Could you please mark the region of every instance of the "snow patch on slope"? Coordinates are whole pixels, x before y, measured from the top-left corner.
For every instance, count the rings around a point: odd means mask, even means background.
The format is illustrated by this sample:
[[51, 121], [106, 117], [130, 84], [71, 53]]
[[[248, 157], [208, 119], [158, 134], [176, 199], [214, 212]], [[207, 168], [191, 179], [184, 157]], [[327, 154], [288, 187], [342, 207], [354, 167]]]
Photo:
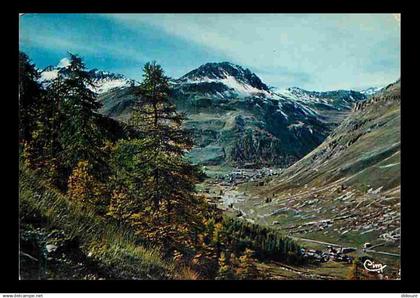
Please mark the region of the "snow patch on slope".
[[68, 58], [64, 58], [62, 59], [61, 59], [57, 66], [57, 68], [65, 68], [69, 66], [70, 66], [70, 60]]
[[107, 80], [108, 79], [104, 79], [100, 80], [94, 81], [95, 87], [89, 89], [99, 94], [101, 94], [109, 91], [116, 88], [122, 88], [126, 87], [130, 85], [130, 82], [126, 79], [113, 79]]
[[48, 81], [56, 79], [58, 75], [58, 69], [52, 69], [54, 70], [42, 71], [41, 74], [39, 81], [42, 83], [46, 81]]
[[385, 87], [372, 87], [368, 88], [364, 90], [358, 91], [361, 93], [368, 96], [371, 95], [372, 95], [382, 90]]
[[264, 90], [261, 90], [250, 85], [239, 81], [233, 76], [229, 75], [228, 73], [224, 72], [224, 78], [217, 78], [217, 79], [206, 77], [193, 78], [189, 78], [183, 83], [189, 84], [193, 84], [208, 83], [215, 82], [222, 83], [229, 88], [234, 90], [237, 94], [243, 97], [259, 95], [263, 95], [269, 97], [273, 97], [273, 94]]

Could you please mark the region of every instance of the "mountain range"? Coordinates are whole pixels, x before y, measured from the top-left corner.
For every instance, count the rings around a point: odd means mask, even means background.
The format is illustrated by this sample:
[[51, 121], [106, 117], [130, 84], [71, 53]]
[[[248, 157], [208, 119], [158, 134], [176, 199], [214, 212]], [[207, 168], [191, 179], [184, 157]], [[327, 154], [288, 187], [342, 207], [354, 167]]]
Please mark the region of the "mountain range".
[[[281, 89], [270, 87], [261, 80], [256, 74], [245, 68], [228, 62], [207, 63], [176, 79], [171, 79], [172, 97], [179, 111], [187, 115], [185, 126], [193, 132], [196, 146], [187, 156], [195, 163], [220, 165], [224, 163], [241, 166], [251, 166], [273, 165], [285, 167], [294, 163], [324, 141], [331, 132], [348, 114], [356, 103], [366, 100], [368, 96], [379, 90], [372, 88], [361, 92], [350, 90], [338, 90], [323, 92], [309, 91], [296, 87]], [[89, 71], [95, 84], [94, 90], [102, 104], [101, 113], [117, 120], [125, 121], [129, 118], [135, 99], [135, 81], [118, 74], [93, 69]], [[67, 64], [64, 58], [57, 66], [47, 68], [41, 72], [41, 81], [46, 83], [60, 72], [65, 72]]]

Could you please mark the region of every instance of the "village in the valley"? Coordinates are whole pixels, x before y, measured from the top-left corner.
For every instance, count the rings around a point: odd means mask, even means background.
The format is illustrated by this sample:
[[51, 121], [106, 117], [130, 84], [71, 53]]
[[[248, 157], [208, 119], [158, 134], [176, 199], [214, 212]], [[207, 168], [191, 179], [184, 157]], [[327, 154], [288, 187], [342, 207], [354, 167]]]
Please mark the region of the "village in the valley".
[[381, 188], [375, 189], [371, 188], [364, 192], [344, 185], [341, 180], [320, 188], [306, 186], [294, 192], [291, 191], [267, 194], [261, 190], [270, 183], [270, 180], [281, 173], [282, 169], [265, 167], [260, 169], [236, 168], [227, 173], [217, 175], [207, 180], [204, 191], [213, 203], [226, 212], [230, 213], [251, 223], [258, 223], [277, 228], [302, 244], [301, 253], [307, 258], [320, 263], [332, 261], [351, 264], [356, 256], [362, 256], [361, 260], [370, 259], [379, 260], [383, 258], [399, 261], [400, 223], [399, 198], [393, 196], [392, 192], [382, 192]]

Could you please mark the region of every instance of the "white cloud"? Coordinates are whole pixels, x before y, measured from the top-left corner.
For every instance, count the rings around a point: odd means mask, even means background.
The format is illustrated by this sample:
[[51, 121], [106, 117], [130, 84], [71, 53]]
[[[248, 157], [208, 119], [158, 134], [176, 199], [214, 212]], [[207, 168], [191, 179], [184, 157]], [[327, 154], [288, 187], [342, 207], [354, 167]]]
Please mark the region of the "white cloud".
[[[305, 87], [315, 89], [328, 89], [332, 86], [353, 86], [359, 84], [371, 84], [399, 74], [399, 69], [390, 69], [390, 74], [384, 76], [382, 71], [369, 70], [368, 65], [379, 59], [385, 60], [399, 60], [399, 31], [395, 31], [395, 23], [390, 22], [389, 15], [350, 14], [344, 15], [280, 14], [187, 14], [112, 14], [105, 17], [134, 30], [142, 30], [145, 24], [158, 28], [166, 33], [224, 54], [229, 61], [243, 65], [253, 69], [265, 69], [270, 71], [271, 84], [288, 84], [282, 77], [291, 77], [282, 73], [275, 77], [276, 70], [288, 69], [293, 73], [311, 74], [311, 80], [296, 82], [296, 86], [303, 83]], [[360, 82], [360, 78], [370, 78], [372, 82]], [[399, 65], [398, 61], [393, 64]]]

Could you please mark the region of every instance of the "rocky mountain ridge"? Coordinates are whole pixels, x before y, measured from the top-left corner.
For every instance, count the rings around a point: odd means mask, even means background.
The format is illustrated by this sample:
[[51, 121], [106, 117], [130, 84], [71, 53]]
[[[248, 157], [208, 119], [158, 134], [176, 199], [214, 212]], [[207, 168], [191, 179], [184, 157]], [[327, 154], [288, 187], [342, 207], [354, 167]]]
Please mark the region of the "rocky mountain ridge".
[[[298, 160], [321, 143], [328, 135], [344, 118], [356, 102], [365, 100], [367, 96], [359, 92], [344, 90], [325, 92], [308, 91], [295, 87], [282, 90], [272, 88], [267, 85], [255, 74], [248, 69], [228, 62], [207, 63], [176, 79], [171, 80], [172, 90], [172, 98], [180, 111], [187, 115], [186, 127], [193, 131], [196, 145], [188, 155], [194, 163], [209, 164], [252, 164], [256, 166], [269, 165], [287, 166]], [[135, 82], [122, 76], [94, 69], [90, 71], [94, 82], [98, 85], [94, 89], [103, 105], [100, 113], [123, 122], [129, 118], [135, 99]], [[41, 74], [44, 82], [48, 82], [59, 71], [65, 71], [66, 61], [62, 60], [57, 66], [44, 70]]]

